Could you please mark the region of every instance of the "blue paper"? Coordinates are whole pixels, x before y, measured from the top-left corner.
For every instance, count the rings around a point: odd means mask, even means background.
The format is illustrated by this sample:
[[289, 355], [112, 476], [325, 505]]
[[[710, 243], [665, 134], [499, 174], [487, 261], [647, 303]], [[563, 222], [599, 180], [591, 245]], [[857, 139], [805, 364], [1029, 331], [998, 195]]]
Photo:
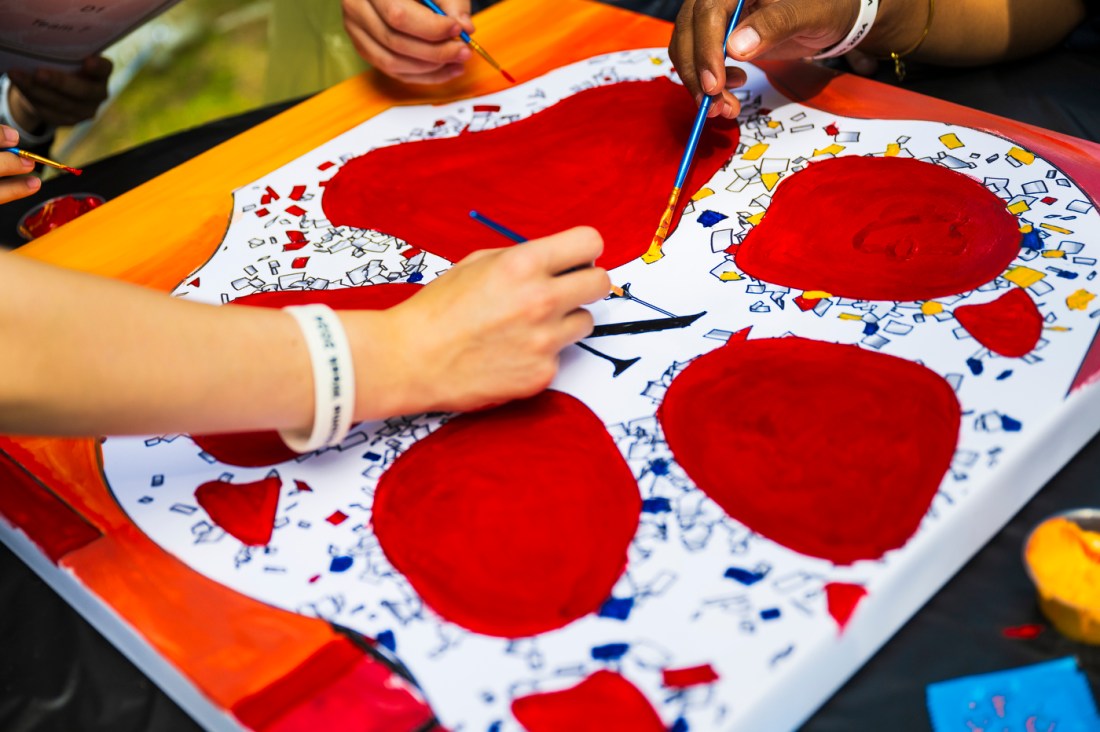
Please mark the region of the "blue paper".
[[927, 705], [935, 732], [1088, 732], [1100, 731], [1100, 718], [1086, 678], [1078, 669], [1073, 657], [1026, 667], [941, 682], [927, 686]]

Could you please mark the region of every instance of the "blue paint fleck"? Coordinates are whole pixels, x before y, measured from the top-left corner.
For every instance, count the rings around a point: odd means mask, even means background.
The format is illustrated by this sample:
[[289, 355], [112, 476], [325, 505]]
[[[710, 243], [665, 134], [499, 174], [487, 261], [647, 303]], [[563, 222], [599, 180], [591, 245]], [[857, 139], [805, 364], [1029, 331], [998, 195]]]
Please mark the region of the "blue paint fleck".
[[966, 362], [968, 367], [973, 374], [977, 376], [982, 374], [984, 370], [984, 366], [980, 360], [972, 358], [968, 358]]
[[863, 332], [865, 336], [870, 336], [875, 334], [879, 331], [880, 327], [877, 323], [869, 322], [864, 324]]
[[669, 462], [662, 458], [658, 458], [651, 461], [649, 465], [649, 469], [654, 475], [661, 476], [667, 475], [669, 471]]
[[1008, 432], [1019, 432], [1022, 428], [1022, 423], [1019, 421], [1006, 415], [1001, 415], [1002, 430], [1003, 429]]
[[498, 720], [493, 722], [487, 729], [487, 732], [500, 732], [502, 728], [502, 722]]
[[379, 633], [375, 636], [375, 639], [378, 644], [386, 648], [392, 652], [396, 652], [396, 639], [392, 630], [387, 630]]
[[781, 613], [780, 609], [776, 608], [770, 608], [760, 611], [760, 617], [765, 621], [769, 620], [773, 620], [780, 617]]
[[735, 567], [730, 567], [725, 571], [724, 576], [734, 580], [746, 586], [750, 586], [761, 580], [765, 577], [765, 573], [758, 573], [746, 569]]
[[1043, 249], [1043, 242], [1037, 231], [1033, 230], [1022, 235], [1021, 248], [1037, 251]]
[[594, 660], [603, 661], [610, 661], [619, 660], [625, 655], [629, 648], [629, 644], [625, 643], [613, 643], [591, 648], [591, 655]]
[[703, 226], [707, 228], [711, 227], [728, 217], [724, 214], [711, 210], [705, 210], [698, 218], [698, 222]]
[[634, 599], [630, 597], [624, 598], [618, 598], [612, 597], [605, 601], [597, 613], [601, 617], [611, 618], [625, 621], [629, 616], [633, 607]]
[[1013, 370], [1006, 370], [997, 376], [997, 381], [1002, 381], [1007, 379], [1013, 375]]
[[381, 455], [372, 451], [369, 451], [363, 455], [363, 458], [369, 460], [374, 461], [378, 461], [382, 459]]
[[423, 273], [417, 272], [412, 274], [408, 277], [406, 281], [410, 283], [417, 283], [423, 280]]
[[665, 513], [671, 511], [671, 504], [669, 499], [664, 497], [656, 497], [643, 500], [642, 508], [642, 512], [647, 513]]
[[669, 729], [669, 732], [689, 732], [689, 727], [688, 723], [686, 719], [680, 716], [673, 724]]
[[352, 566], [353, 561], [353, 557], [347, 556], [334, 556], [331, 561], [329, 568], [331, 572], [338, 573], [344, 572]]
[[1079, 275], [1077, 272], [1068, 271], [1059, 269], [1054, 269], [1055, 273], [1057, 277], [1070, 280], [1077, 279]]

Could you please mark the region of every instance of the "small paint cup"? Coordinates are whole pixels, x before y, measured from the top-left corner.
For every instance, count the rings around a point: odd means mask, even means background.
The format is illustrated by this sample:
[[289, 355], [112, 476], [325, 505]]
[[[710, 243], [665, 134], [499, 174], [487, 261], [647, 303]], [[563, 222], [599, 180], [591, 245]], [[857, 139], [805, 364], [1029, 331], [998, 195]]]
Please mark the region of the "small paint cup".
[[18, 221], [18, 232], [25, 240], [30, 241], [38, 238], [69, 222], [106, 202], [105, 198], [96, 194], [86, 193], [75, 193], [48, 199], [29, 210]]
[[1024, 545], [1024, 562], [1029, 576], [1036, 588], [1040, 609], [1056, 629], [1067, 638], [1089, 644], [1100, 644], [1100, 509], [1083, 508], [1057, 514], [1043, 521], [1031, 531]]

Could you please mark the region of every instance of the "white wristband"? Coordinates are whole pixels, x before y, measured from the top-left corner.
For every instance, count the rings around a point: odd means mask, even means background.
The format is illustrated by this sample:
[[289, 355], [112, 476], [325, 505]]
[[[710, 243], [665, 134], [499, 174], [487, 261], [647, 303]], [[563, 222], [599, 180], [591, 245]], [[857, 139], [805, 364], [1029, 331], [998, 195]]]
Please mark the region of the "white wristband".
[[47, 126], [44, 131], [36, 135], [29, 132], [21, 127], [15, 119], [14, 113], [11, 109], [9, 99], [11, 88], [10, 78], [4, 73], [0, 78], [0, 123], [11, 127], [16, 130], [20, 138], [19, 145], [24, 148], [41, 146], [51, 142], [55, 134], [55, 128]]
[[312, 366], [315, 398], [314, 420], [309, 436], [285, 430], [278, 433], [289, 448], [299, 453], [306, 453], [341, 443], [350, 429], [355, 401], [355, 379], [349, 342], [338, 315], [324, 304], [309, 305], [283, 308], [297, 321], [305, 338]]
[[860, 9], [856, 21], [847, 36], [838, 44], [810, 58], [816, 60], [827, 59], [841, 56], [851, 51], [864, 39], [871, 29], [876, 19], [880, 0], [860, 0]]

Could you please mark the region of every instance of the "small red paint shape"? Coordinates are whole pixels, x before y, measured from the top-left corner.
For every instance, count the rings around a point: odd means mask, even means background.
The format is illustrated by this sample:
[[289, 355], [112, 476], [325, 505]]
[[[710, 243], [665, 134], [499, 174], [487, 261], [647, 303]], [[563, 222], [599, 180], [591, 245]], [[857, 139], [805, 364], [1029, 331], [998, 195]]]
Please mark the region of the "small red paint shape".
[[1041, 199], [1041, 202], [1047, 205], [1050, 205], [1056, 203], [1058, 199], [1048, 196]]
[[346, 514], [341, 511], [337, 510], [326, 518], [325, 520], [329, 523], [335, 526], [341, 524], [348, 518]]
[[955, 319], [982, 345], [1003, 357], [1021, 357], [1032, 351], [1040, 340], [1044, 322], [1043, 317], [1032, 299], [1025, 290], [1014, 286], [1010, 291], [991, 302], [978, 305], [963, 305], [954, 310]]
[[261, 198], [260, 205], [267, 205], [275, 201], [280, 199], [280, 197], [275, 190], [274, 190], [268, 185], [265, 190], [265, 194]]
[[499, 105], [491, 105], [482, 104], [478, 105], [473, 105], [473, 112], [478, 113], [488, 113], [499, 112], [501, 108]]
[[1006, 210], [1004, 202], [975, 180], [941, 166], [912, 159], [852, 156], [822, 160], [789, 177], [776, 188], [765, 218], [748, 233], [736, 256], [736, 264], [749, 275], [762, 281], [804, 290], [822, 290], [838, 296], [866, 300], [924, 301], [971, 291], [999, 276], [1019, 252], [1021, 236], [1016, 218]]
[[411, 247], [401, 252], [402, 256], [407, 259], [411, 259], [422, 253], [423, 250], [415, 247]]
[[286, 233], [289, 240], [293, 243], [306, 243], [307, 239], [304, 233], [300, 231], [294, 230], [288, 230]]
[[210, 481], [199, 486], [195, 492], [195, 499], [214, 523], [246, 545], [263, 546], [269, 542], [272, 534], [282, 480], [276, 476], [270, 476], [258, 481], [240, 484], [224, 481]]
[[298, 251], [307, 246], [308, 242], [303, 241], [301, 242], [296, 242], [284, 244], [282, 248], [283, 251]]
[[843, 632], [860, 602], [868, 595], [866, 588], [861, 585], [846, 583], [832, 582], [825, 585], [825, 589], [828, 612], [836, 621], [839, 631]]
[[507, 71], [501, 68], [501, 73], [506, 80], [513, 84], [517, 83], [516, 82], [515, 78]]
[[336, 165], [331, 162], [326, 162], [319, 165], [317, 169], [320, 171], [324, 171], [328, 170]]
[[674, 456], [695, 484], [732, 516], [752, 530], [797, 552], [843, 564], [878, 557], [904, 545], [920, 524], [955, 453], [961, 414], [956, 394], [941, 376], [919, 364], [852, 346], [788, 338], [734, 341], [695, 360], [673, 380], [657, 413]]
[[289, 196], [290, 199], [296, 201], [300, 201], [303, 197], [307, 191], [307, 187], [303, 185], [298, 185], [293, 187], [291, 192]]
[[820, 298], [809, 299], [799, 294], [794, 300], [795, 305], [803, 312], [812, 310], [821, 302]]
[[298, 257], [292, 260], [291, 267], [295, 269], [301, 269], [306, 267], [309, 257], [307, 256], [301, 256], [303, 257]]
[[298, 205], [293, 205], [284, 210], [289, 214], [295, 216], [301, 216], [305, 215], [306, 211]]
[[[652, 240], [653, 232], [668, 204], [668, 189], [652, 181], [674, 178], [697, 109], [683, 88], [664, 78], [596, 87], [575, 94], [530, 117], [494, 129], [379, 148], [346, 163], [326, 188], [322, 202], [325, 215], [333, 224], [380, 230], [453, 262], [478, 249], [502, 246], [501, 236], [470, 218], [469, 211], [476, 206], [506, 227], [530, 238], [545, 236], [575, 225], [593, 225], [604, 237], [605, 249], [597, 264], [614, 268], [644, 254]], [[696, 191], [733, 155], [739, 136], [735, 121], [716, 119], [707, 122], [684, 191]], [[607, 109], [647, 109], [625, 126], [607, 114]], [[678, 206], [674, 226], [683, 208]]]
[[836, 123], [834, 122], [827, 125], [824, 129], [825, 133], [830, 136], [834, 136], [838, 135], [840, 131]]
[[270, 211], [266, 208], [260, 208], [255, 211], [255, 215], [258, 217], [264, 217], [269, 215]]
[[297, 492], [313, 492], [313, 489], [305, 482], [297, 479], [294, 481]]
[[312, 584], [317, 582], [321, 577], [321, 575], [317, 574], [319, 575], [313, 575], [313, 576], [309, 578], [308, 583]]
[[442, 617], [472, 631], [499, 637], [526, 637], [559, 628], [601, 607], [626, 566], [626, 553], [638, 525], [642, 501], [633, 474], [602, 423], [582, 402], [561, 392], [546, 391], [534, 397], [454, 418], [401, 455], [381, 478], [375, 494], [373, 525], [382, 549], [395, 568], [402, 572], [430, 608]]
[[1020, 640], [1031, 640], [1036, 638], [1044, 632], [1044, 626], [1037, 624], [1027, 624], [1002, 629], [1002, 636], [1009, 639]]
[[512, 704], [512, 713], [527, 732], [666, 732], [667, 728], [644, 695], [628, 680], [616, 673], [601, 670], [593, 674], [576, 686], [560, 691], [543, 693], [517, 698]]
[[662, 670], [662, 683], [665, 687], [679, 689], [708, 684], [718, 681], [720, 677], [710, 664], [687, 668]]
[[187, 283], [189, 286], [198, 287], [200, 286], [200, 279], [201, 278], [197, 277]]

